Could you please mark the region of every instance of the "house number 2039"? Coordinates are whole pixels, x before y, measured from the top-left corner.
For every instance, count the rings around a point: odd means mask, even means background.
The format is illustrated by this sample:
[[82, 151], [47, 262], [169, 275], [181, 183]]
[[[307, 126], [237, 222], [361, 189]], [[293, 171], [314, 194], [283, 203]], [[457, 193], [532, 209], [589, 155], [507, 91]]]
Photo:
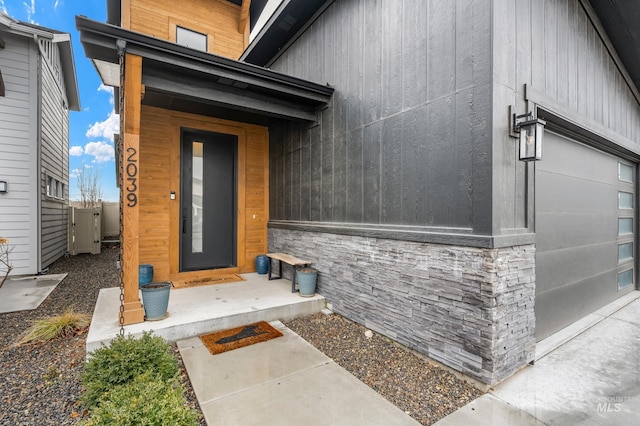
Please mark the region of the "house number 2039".
[[126, 149], [127, 155], [125, 167], [126, 178], [127, 184], [125, 188], [126, 190], [126, 198], [128, 207], [133, 207], [137, 205], [137, 177], [138, 173], [137, 158], [137, 150], [131, 146]]

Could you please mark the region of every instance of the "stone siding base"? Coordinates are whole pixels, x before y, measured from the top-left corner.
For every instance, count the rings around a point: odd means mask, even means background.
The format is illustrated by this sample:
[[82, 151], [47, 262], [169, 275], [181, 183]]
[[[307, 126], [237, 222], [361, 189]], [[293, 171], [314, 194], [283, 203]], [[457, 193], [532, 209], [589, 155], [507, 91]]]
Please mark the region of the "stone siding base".
[[535, 349], [534, 327], [535, 271], [535, 249], [533, 245], [494, 249], [452, 246], [271, 228], [269, 232], [269, 252], [286, 252], [311, 261], [319, 271], [318, 292], [324, 296], [336, 312], [486, 384], [496, 384], [533, 360]]

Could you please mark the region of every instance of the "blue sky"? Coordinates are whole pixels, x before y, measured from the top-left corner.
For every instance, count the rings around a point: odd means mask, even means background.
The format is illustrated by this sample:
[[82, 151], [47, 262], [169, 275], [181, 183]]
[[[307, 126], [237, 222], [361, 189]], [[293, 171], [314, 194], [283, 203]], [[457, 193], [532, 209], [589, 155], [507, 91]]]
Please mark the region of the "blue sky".
[[75, 16], [80, 14], [101, 22], [106, 22], [106, 0], [0, 0], [0, 10], [15, 19], [70, 33], [72, 37], [72, 43], [82, 111], [78, 112], [70, 111], [70, 180], [69, 184], [70, 200], [79, 200], [80, 196], [77, 187], [77, 175], [82, 168], [91, 169], [100, 175], [100, 183], [105, 201], [118, 201], [118, 190], [115, 183], [115, 171], [113, 141], [113, 133], [117, 133], [119, 124], [118, 116], [113, 113], [113, 89], [104, 86], [91, 62], [86, 58], [75, 25]]

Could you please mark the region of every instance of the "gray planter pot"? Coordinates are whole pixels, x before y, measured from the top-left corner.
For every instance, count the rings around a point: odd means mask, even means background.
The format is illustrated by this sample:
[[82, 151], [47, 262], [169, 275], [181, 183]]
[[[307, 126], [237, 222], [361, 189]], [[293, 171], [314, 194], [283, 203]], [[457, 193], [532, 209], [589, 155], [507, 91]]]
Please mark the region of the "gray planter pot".
[[141, 288], [142, 299], [145, 313], [145, 320], [159, 320], [166, 317], [170, 293], [171, 282], [156, 282], [143, 285]]
[[302, 297], [311, 297], [315, 295], [317, 280], [318, 271], [313, 268], [301, 268], [296, 271], [298, 284], [299, 288], [299, 295]]

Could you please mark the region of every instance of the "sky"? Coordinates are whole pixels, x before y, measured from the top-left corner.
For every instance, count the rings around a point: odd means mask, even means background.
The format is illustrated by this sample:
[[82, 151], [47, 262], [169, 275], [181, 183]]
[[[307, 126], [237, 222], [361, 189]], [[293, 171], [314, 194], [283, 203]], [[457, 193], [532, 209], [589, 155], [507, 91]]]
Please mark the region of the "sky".
[[118, 133], [119, 120], [113, 109], [113, 89], [103, 85], [91, 61], [85, 57], [79, 38], [79, 33], [75, 27], [75, 15], [82, 15], [100, 22], [106, 22], [106, 0], [0, 0], [0, 10], [15, 19], [71, 34], [73, 51], [80, 98], [81, 112], [70, 111], [70, 130], [69, 149], [70, 159], [69, 200], [80, 200], [80, 195], [77, 186], [78, 174], [83, 168], [92, 173], [98, 173], [104, 201], [118, 201], [119, 192], [116, 186], [115, 173], [113, 133]]

